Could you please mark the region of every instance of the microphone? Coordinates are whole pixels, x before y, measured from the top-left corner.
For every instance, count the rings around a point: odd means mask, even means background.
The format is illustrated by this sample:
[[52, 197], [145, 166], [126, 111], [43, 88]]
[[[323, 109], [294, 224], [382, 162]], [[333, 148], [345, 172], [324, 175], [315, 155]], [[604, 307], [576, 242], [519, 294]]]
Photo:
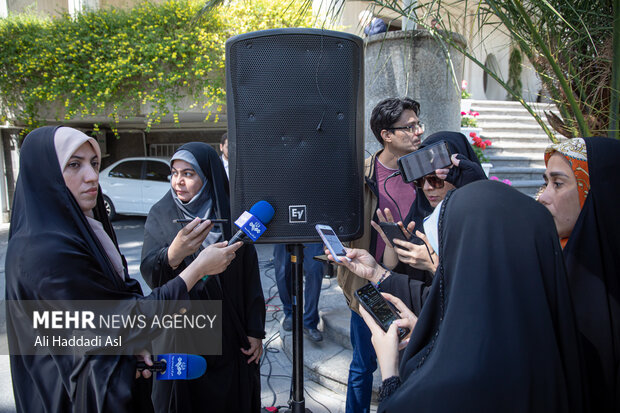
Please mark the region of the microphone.
[[271, 204], [262, 200], [256, 203], [251, 207], [249, 212], [246, 211], [235, 221], [235, 225], [241, 229], [230, 239], [229, 244], [230, 245], [240, 240], [243, 240], [248, 237], [254, 242], [267, 230], [266, 226], [273, 218], [275, 211]]
[[205, 373], [207, 366], [206, 360], [202, 356], [187, 354], [170, 353], [157, 356], [157, 361], [154, 361], [153, 366], [148, 366], [142, 361], [137, 363], [137, 370], [149, 370], [157, 373], [156, 380], [192, 380], [200, 377]]

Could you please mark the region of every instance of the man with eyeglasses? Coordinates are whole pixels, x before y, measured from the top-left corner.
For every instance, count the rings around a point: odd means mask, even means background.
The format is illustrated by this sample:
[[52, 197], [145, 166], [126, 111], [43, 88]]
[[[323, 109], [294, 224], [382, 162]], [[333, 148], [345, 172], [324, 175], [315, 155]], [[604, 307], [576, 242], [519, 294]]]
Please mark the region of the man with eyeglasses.
[[[371, 130], [383, 148], [365, 160], [364, 213], [364, 232], [362, 238], [351, 242], [349, 247], [365, 249], [373, 255], [377, 262], [381, 262], [386, 243], [370, 227], [370, 220], [377, 222], [377, 208], [383, 211], [388, 208], [394, 213], [398, 213], [394, 220], [402, 220], [409, 210], [415, 199], [416, 194], [414, 185], [405, 183], [398, 177], [387, 179], [398, 170], [397, 159], [417, 149], [421, 142], [424, 126], [419, 119], [420, 104], [414, 100], [406, 97], [385, 99], [374, 107], [370, 121]], [[353, 351], [353, 358], [350, 365], [347, 392], [346, 413], [365, 413], [370, 411], [373, 374], [377, 367], [376, 356], [371, 343], [371, 333], [359, 313], [357, 300], [353, 296], [354, 292], [368, 282], [349, 271], [344, 267], [338, 267], [338, 280], [351, 310], [350, 334]]]

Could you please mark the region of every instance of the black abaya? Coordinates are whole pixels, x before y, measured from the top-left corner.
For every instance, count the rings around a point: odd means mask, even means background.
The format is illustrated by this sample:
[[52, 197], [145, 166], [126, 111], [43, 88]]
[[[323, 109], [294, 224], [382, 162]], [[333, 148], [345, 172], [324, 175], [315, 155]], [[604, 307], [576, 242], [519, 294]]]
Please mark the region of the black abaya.
[[[239, 349], [250, 347], [247, 337], [264, 338], [265, 308], [256, 251], [253, 245], [243, 245], [236, 253], [236, 257], [223, 273], [198, 282], [190, 292], [191, 300], [222, 300], [223, 309], [222, 340], [223, 355], [219, 356], [205, 356], [208, 365], [206, 374], [197, 380], [172, 382], [154, 382], [153, 399], [156, 410], [162, 412], [181, 412], [204, 411], [207, 407], [209, 412], [258, 412], [260, 408], [260, 379], [258, 366], [253, 362], [248, 366], [246, 357]], [[194, 255], [187, 256], [175, 271], [169, 265], [167, 259], [168, 248], [182, 226], [171, 221], [184, 216], [175, 204], [171, 194], [167, 193], [150, 211], [146, 222], [141, 269], [144, 278], [151, 287], [157, 287], [173, 277], [193, 261]], [[211, 186], [210, 190], [213, 197], [213, 206], [210, 217], [230, 218], [228, 189], [225, 171], [215, 151], [206, 144], [189, 143], [178, 149], [187, 150], [193, 154]], [[224, 239], [230, 239], [230, 227], [224, 227]], [[174, 336], [167, 339], [174, 340]]]
[[[381, 290], [387, 292], [400, 298], [415, 314], [419, 315], [422, 307], [428, 295], [434, 274], [427, 271], [417, 269], [405, 264], [399, 263], [392, 274], [381, 285]], [[420, 149], [442, 141], [446, 142], [452, 154], [459, 154], [467, 160], [477, 165], [482, 170], [477, 156], [466, 138], [462, 133], [443, 131], [432, 134], [421, 143]], [[405, 227], [413, 220], [416, 224], [415, 230], [424, 233], [423, 222], [424, 218], [431, 214], [433, 210], [422, 189], [418, 189], [416, 198], [404, 221]], [[453, 167], [453, 172], [458, 172], [458, 168]], [[479, 179], [487, 179], [484, 175]], [[460, 183], [464, 181], [459, 178]]]
[[[35, 130], [26, 137], [20, 153], [20, 172], [15, 191], [6, 261], [6, 300], [113, 300], [117, 302], [132, 302], [143, 299], [139, 283], [129, 277], [125, 270], [125, 280], [116, 273], [106, 253], [64, 181], [59, 165], [54, 144], [55, 127], [43, 127]], [[130, 356], [59, 356], [50, 354], [41, 356], [11, 356], [11, 372], [16, 403], [18, 412], [110, 412], [119, 413], [150, 408], [150, 404], [142, 405], [137, 401], [149, 400], [136, 390], [135, 370], [136, 360]], [[184, 280], [177, 278], [153, 291], [149, 299], [160, 300], [185, 300], [189, 298]], [[28, 326], [9, 318], [7, 330], [11, 352], [16, 350]], [[99, 191], [95, 215], [117, 247], [115, 235], [104, 211], [101, 190]]]
[[473, 183], [452, 192], [444, 200], [439, 221], [440, 262], [430, 293], [400, 363], [401, 387], [379, 405], [378, 412], [542, 412], [584, 412], [584, 396], [578, 336], [560, 245], [551, 215], [542, 205], [502, 183], [482, 181]]
[[579, 329], [581, 332], [592, 411], [599, 412], [620, 412], [620, 220], [617, 215], [618, 207], [620, 203], [620, 170], [617, 163], [620, 158], [620, 142], [614, 139], [602, 138], [584, 138], [586, 144], [590, 185], [590, 189], [574, 228], [563, 251]]

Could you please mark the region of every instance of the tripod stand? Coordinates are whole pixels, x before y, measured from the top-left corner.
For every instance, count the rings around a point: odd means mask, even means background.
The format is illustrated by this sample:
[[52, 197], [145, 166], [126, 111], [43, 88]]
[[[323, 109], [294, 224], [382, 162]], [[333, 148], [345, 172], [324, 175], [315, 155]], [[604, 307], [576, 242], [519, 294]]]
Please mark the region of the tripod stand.
[[292, 336], [293, 346], [292, 398], [289, 403], [290, 408], [284, 411], [288, 413], [312, 413], [310, 410], [305, 408], [304, 390], [303, 383], [303, 261], [304, 257], [303, 252], [304, 247], [303, 244], [287, 244], [287, 250], [291, 255], [291, 270], [294, 292], [292, 305], [293, 321], [293, 332]]

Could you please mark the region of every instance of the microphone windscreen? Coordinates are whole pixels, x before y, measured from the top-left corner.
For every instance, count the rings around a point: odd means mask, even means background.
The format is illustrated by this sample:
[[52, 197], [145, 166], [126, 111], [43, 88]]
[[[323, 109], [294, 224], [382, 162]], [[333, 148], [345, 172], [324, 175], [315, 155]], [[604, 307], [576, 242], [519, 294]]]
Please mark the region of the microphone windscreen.
[[188, 368], [187, 375], [187, 379], [190, 380], [195, 379], [201, 377], [205, 373], [207, 368], [207, 364], [205, 358], [201, 356], [188, 354], [187, 362]]
[[271, 204], [266, 201], [262, 200], [257, 202], [250, 208], [249, 213], [256, 217], [259, 221], [265, 225], [269, 223], [272, 219], [274, 215], [275, 211]]
[[164, 372], [158, 372], [156, 378], [158, 380], [192, 380], [200, 377], [205, 373], [207, 366], [206, 360], [201, 356], [189, 354], [171, 353], [158, 356], [158, 361], [164, 361], [166, 366]]

